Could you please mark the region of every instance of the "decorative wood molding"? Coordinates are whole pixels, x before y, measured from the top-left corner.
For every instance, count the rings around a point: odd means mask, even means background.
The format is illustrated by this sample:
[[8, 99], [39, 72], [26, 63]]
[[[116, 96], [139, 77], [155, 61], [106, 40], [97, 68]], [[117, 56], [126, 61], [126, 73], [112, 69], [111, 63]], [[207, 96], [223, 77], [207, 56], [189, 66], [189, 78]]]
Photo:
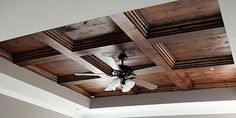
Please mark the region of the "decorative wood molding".
[[[189, 86], [191, 81], [192, 80], [186, 80], [190, 78], [185, 78], [184, 82], [183, 79], [178, 76], [172, 69], [166, 61], [162, 58], [160, 54], [156, 52], [155, 48], [149, 43], [145, 37], [140, 31], [139, 27], [136, 27], [136, 25], [134, 25], [138, 23], [132, 23], [135, 21], [131, 21], [128, 14], [130, 12], [123, 14], [124, 13], [110, 16], [113, 21], [130, 37], [145, 54], [157, 65], [161, 65], [162, 66], [167, 70], [166, 74], [167, 74], [169, 79], [173, 81], [176, 86], [183, 90], [188, 90], [192, 88], [192, 86]], [[187, 84], [187, 85], [184, 84], [188, 83]], [[188, 81], [190, 82], [185, 82]], [[191, 85], [193, 85], [192, 83]]]
[[37, 64], [44, 63], [52, 61], [64, 59], [66, 57], [59, 54], [61, 54], [61, 53], [50, 47], [45, 47], [47, 48], [42, 48], [26, 52], [18, 54], [14, 54], [13, 57], [14, 64], [15, 63], [21, 66], [25, 66], [35, 64], [33, 65]]
[[[53, 81], [58, 82], [58, 80], [59, 78], [55, 75], [43, 69], [38, 67], [38, 66], [33, 65], [29, 65], [25, 67], [27, 69], [38, 74], [47, 78]], [[79, 87], [72, 84], [73, 85], [66, 84], [68, 83], [62, 83], [64, 84], [60, 84], [67, 87], [86, 96], [89, 97], [91, 96], [91, 94], [85, 90]]]
[[101, 77], [97, 76], [78, 76], [72, 75], [68, 75], [66, 76], [62, 76], [58, 77], [57, 82], [59, 84], [78, 84], [79, 82], [80, 81], [93, 79], [97, 79]]
[[13, 61], [13, 57], [12, 54], [0, 48], [0, 57], [7, 60], [12, 62]]
[[181, 69], [192, 68], [203, 67], [214, 66], [223, 65], [234, 64], [232, 55], [226, 55], [224, 56], [209, 57], [205, 58], [194, 59], [181, 61], [177, 61], [174, 66], [174, 69]]
[[[31, 51], [19, 54], [13, 56], [15, 61], [17, 65], [18, 64], [24, 66], [29, 65], [33, 65], [37, 64], [50, 62], [55, 59], [58, 60], [66, 58], [63, 54], [59, 54], [55, 53], [55, 50], [51, 48], [47, 49], [42, 48], [42, 49], [33, 50]], [[204, 30], [190, 32], [188, 33], [184, 33], [166, 36], [148, 39], [148, 40], [151, 44], [155, 45], [158, 43], [163, 43], [167, 42], [171, 40], [180, 40], [189, 39], [189, 37], [205, 38], [208, 37], [226, 35], [224, 27], [219, 27], [221, 28], [216, 28]], [[86, 50], [97, 49], [94, 47], [98, 46], [106, 47], [104, 41], [103, 43], [99, 43], [99, 45], [92, 43], [91, 44], [89, 40], [88, 42], [85, 40], [86, 43], [84, 44], [81, 42], [76, 42], [76, 45], [74, 49], [73, 50], [77, 53], [82, 55], [79, 56], [83, 56], [85, 54], [80, 52], [86, 52]], [[120, 38], [115, 36], [114, 37], [109, 39], [111, 45], [114, 45], [118, 43], [114, 40], [117, 39], [117, 41], [118, 41], [122, 40], [121, 42], [123, 41], [122, 37], [126, 39], [123, 39], [126, 40], [123, 42], [130, 41], [131, 41], [129, 37], [127, 40], [127, 34], [125, 37], [121, 36], [122, 34], [119, 34], [121, 37]], [[94, 39], [99, 39], [98, 42], [101, 42], [103, 39], [101, 36], [100, 38], [96, 38]], [[126, 42], [128, 43], [124, 43], [122, 44], [127, 44], [131, 42]], [[45, 52], [46, 49], [49, 52]], [[89, 47], [91, 48], [90, 49], [86, 49]], [[107, 41], [109, 40], [104, 39], [105, 40]], [[89, 46], [94, 46], [92, 47]], [[103, 44], [104, 42], [104, 46]]]
[[156, 50], [162, 57], [169, 65], [170, 66], [173, 68], [176, 62], [175, 58], [173, 56], [164, 44], [165, 43], [159, 43], [152, 46], [156, 49]]
[[132, 92], [134, 94], [139, 94], [140, 88], [136, 85], [129, 91]]
[[148, 40], [151, 44], [164, 43], [171, 41], [183, 40], [187, 40], [191, 38], [194, 39], [192, 38], [202, 39], [210, 37], [221, 36], [226, 36], [225, 28], [223, 27], [220, 27], [216, 28], [206, 29], [202, 30], [189, 32], [186, 33], [174, 34], [166, 36], [157, 37], [149, 38]]
[[158, 89], [152, 90], [148, 90], [150, 89], [143, 88], [139, 90], [139, 93], [148, 93], [161, 92], [168, 92], [181, 90], [179, 88], [175, 86], [170, 86], [164, 87], [160, 86], [162, 87], [158, 87]]
[[179, 77], [181, 79], [181, 83], [182, 81], [186, 87], [184, 88], [193, 88], [194, 86], [194, 84], [190, 77], [187, 73], [177, 73], [176, 71], [176, 73]]
[[203, 89], [218, 88], [225, 88], [232, 87], [236, 87], [236, 82], [222, 82], [218, 83], [212, 83], [200, 84], [196, 84], [194, 87], [194, 89]]
[[142, 15], [138, 10], [135, 10], [131, 11], [125, 12], [125, 14], [133, 24], [140, 32], [145, 37], [147, 37], [148, 33], [149, 25], [148, 23]]
[[176, 72], [184, 73], [195, 72], [202, 72], [209, 71], [212, 67], [214, 70], [215, 71], [219, 70], [219, 71], [223, 69], [221, 68], [233, 68], [236, 66], [233, 64], [226, 64], [228, 65], [224, 65], [210, 66], [203, 67], [191, 68], [179, 69], [175, 69]]
[[88, 49], [96, 48], [98, 47], [112, 45], [124, 43], [129, 42], [131, 42], [131, 40], [126, 34], [122, 33], [118, 32], [120, 33], [112, 34], [110, 34], [106, 35], [93, 38], [91, 38], [84, 40], [79, 40], [75, 42], [75, 46], [73, 47], [73, 51], [80, 51]]
[[43, 33], [44, 33], [48, 36], [62, 45], [70, 50], [73, 50], [74, 46], [74, 44], [75, 44], [73, 40], [58, 29], [53, 29], [51, 30], [43, 31]]
[[[37, 39], [45, 43], [53, 48], [59, 52], [63, 54], [69, 58], [76, 62], [85, 68], [89, 70], [94, 73], [104, 73], [104, 72], [84, 59], [81, 56], [80, 58], [80, 54], [72, 52], [72, 51], [67, 48], [59, 42], [57, 42], [57, 38], [58, 38], [62, 35], [56, 35], [55, 33], [53, 37], [47, 33], [43, 32], [44, 33], [38, 33], [38, 37]], [[105, 77], [107, 76], [99, 75], [101, 77]]]
[[29, 65], [25, 67], [27, 69], [36, 73], [49, 79], [53, 81], [57, 81], [57, 76], [39, 67], [35, 65]]
[[96, 98], [103, 97], [112, 96], [116, 96], [129, 95], [133, 95], [134, 93], [130, 91], [131, 92], [123, 92], [119, 90], [115, 90], [117, 91], [109, 91], [105, 92], [95, 93], [92, 95]]
[[93, 65], [97, 68], [104, 72], [105, 73], [109, 75], [111, 75], [113, 70], [110, 66], [105, 63], [97, 57], [94, 55], [88, 55], [80, 57], [82, 58], [88, 62]]
[[203, 17], [189, 20], [173, 23], [163, 25], [151, 26], [147, 35], [148, 38], [159, 37], [163, 36], [176, 34], [188, 32], [200, 30], [209, 29], [213, 28], [222, 27], [224, 26], [221, 14], [217, 14], [217, 15]]

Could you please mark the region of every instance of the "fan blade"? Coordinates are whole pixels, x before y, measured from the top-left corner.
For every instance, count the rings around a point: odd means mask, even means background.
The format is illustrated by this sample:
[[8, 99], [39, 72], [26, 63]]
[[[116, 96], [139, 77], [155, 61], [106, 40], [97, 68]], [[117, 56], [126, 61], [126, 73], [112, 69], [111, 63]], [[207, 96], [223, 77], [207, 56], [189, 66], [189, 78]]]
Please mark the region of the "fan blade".
[[105, 56], [99, 55], [95, 55], [100, 59], [104, 61], [104, 63], [105, 63], [111, 67], [112, 69], [116, 70], [120, 70], [120, 68], [112, 57]]
[[136, 85], [144, 87], [150, 90], [153, 90], [157, 88], [158, 86], [145, 81], [138, 79], [133, 79], [133, 81], [134, 81]]
[[107, 76], [107, 74], [103, 73], [76, 73], [73, 75], [78, 76], [99, 76], [99, 75], [103, 76]]
[[156, 73], [164, 72], [166, 70], [161, 66], [156, 66], [152, 67], [146, 68], [135, 70], [134, 69], [133, 73], [138, 76], [139, 75], [144, 75]]

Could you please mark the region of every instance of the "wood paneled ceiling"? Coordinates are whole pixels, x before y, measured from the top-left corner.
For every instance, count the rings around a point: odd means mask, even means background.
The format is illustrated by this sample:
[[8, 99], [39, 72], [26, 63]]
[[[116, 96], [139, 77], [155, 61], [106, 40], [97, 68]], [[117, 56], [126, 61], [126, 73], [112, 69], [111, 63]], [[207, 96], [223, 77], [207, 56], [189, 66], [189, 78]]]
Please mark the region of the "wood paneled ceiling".
[[[5, 41], [0, 43], [0, 56], [16, 64], [32, 71], [73, 90], [89, 97], [102, 97], [124, 95], [130, 95], [154, 92], [160, 92], [201, 89], [206, 89], [222, 87], [236, 87], [236, 71], [230, 49], [219, 7], [217, 0], [181, 0], [173, 2], [131, 11], [110, 16], [98, 18], [83, 22], [57, 28]], [[160, 65], [166, 69], [164, 72], [151, 74], [142, 76], [138, 78], [159, 86], [157, 89], [153, 90], [146, 89], [140, 86], [136, 86], [130, 92], [124, 93], [119, 90], [112, 92], [105, 92], [104, 90], [111, 80], [98, 76], [85, 77], [83, 76], [75, 76], [74, 74], [79, 72], [90, 73], [110, 73], [113, 67], [105, 57], [111, 57], [115, 60], [117, 64], [120, 64], [118, 56], [124, 49], [129, 57], [125, 64], [135, 69]]]

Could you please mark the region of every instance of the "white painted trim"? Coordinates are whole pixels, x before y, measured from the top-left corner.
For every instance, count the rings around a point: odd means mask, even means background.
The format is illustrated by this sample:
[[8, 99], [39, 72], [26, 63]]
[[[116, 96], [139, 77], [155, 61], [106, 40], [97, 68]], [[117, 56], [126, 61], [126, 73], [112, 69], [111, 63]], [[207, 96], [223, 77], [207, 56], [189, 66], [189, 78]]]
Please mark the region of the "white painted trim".
[[235, 13], [236, 9], [236, 0], [218, 0], [219, 2], [220, 7], [222, 16], [223, 18], [225, 28], [227, 35], [230, 45], [232, 53], [234, 59], [234, 63], [236, 63], [236, 11]]
[[54, 82], [34, 73], [30, 71], [20, 67], [6, 60], [2, 59], [0, 59], [0, 93], [17, 99], [37, 105], [57, 112], [71, 116], [76, 116], [78, 112], [79, 111], [75, 109], [85, 109], [89, 108], [90, 103], [90, 99], [84, 96], [65, 87], [61, 86]]
[[194, 102], [213, 101], [215, 101], [236, 100], [236, 88], [222, 88], [218, 89], [204, 89], [198, 90], [184, 91], [166, 92], [154, 93], [150, 93], [135, 95], [122, 96], [106, 97], [91, 99], [91, 108], [98, 108], [111, 107], [128, 106], [145, 105], [160, 104], [179, 103]]

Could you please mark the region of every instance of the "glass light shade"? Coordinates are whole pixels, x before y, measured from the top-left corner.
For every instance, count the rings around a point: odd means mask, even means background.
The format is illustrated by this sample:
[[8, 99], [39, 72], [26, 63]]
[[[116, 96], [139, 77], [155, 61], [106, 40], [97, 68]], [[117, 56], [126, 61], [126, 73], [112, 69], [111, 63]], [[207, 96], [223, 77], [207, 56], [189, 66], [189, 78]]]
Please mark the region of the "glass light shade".
[[106, 91], [113, 91], [111, 90], [115, 91], [118, 86], [119, 88], [121, 81], [121, 79], [117, 78], [115, 80], [114, 78], [105, 90]]
[[129, 91], [134, 87], [135, 83], [135, 82], [129, 79], [127, 80], [126, 80], [124, 85], [122, 85], [123, 89], [122, 87], [122, 92], [128, 92]]

